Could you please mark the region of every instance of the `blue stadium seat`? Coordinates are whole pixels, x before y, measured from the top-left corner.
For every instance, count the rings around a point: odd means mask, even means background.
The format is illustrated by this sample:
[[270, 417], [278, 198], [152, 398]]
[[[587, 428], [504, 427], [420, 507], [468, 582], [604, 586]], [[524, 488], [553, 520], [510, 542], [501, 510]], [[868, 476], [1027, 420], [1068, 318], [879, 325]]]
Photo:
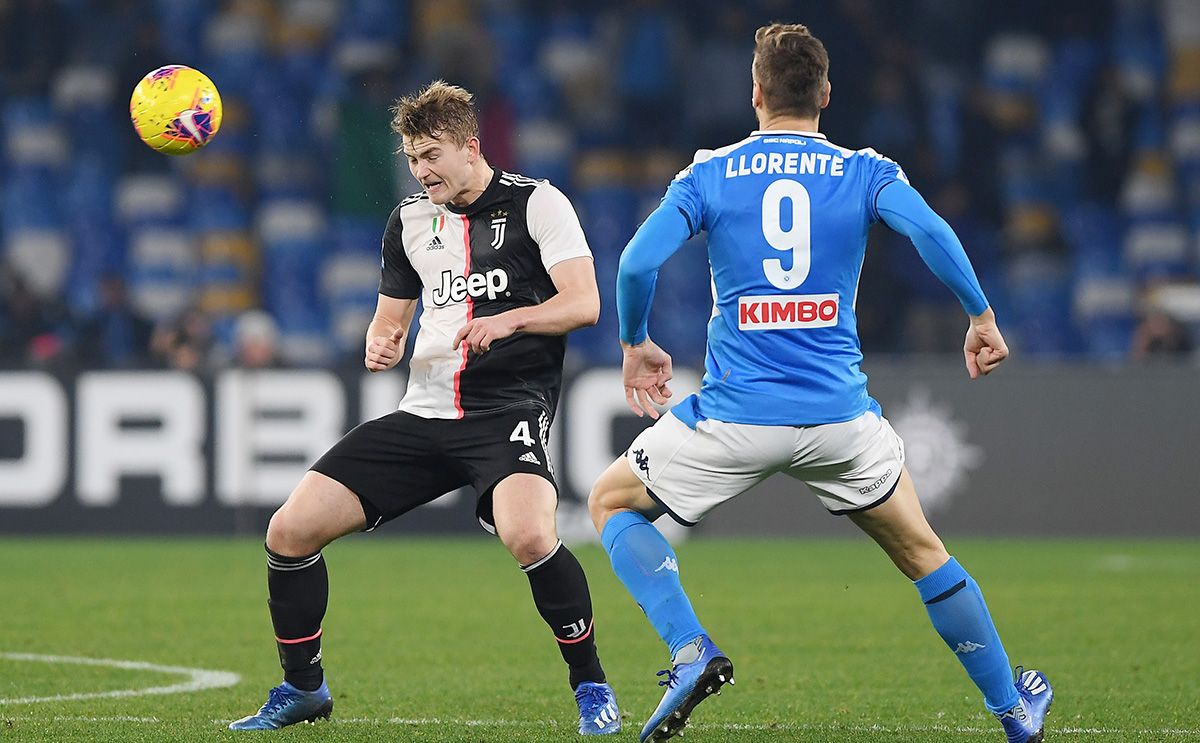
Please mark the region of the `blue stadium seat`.
[[132, 303], [153, 320], [165, 320], [176, 316], [193, 303], [195, 295], [197, 258], [195, 244], [190, 233], [176, 228], [145, 226], [130, 230], [128, 250], [128, 284]]
[[1108, 277], [1088, 275], [1080, 278], [1075, 287], [1073, 309], [1075, 324], [1080, 334], [1084, 350], [1095, 358], [1118, 359], [1127, 355], [1131, 345], [1132, 334], [1136, 324], [1136, 291], [1132, 281], [1125, 277], [1113, 276]]
[[58, 194], [58, 180], [44, 168], [15, 166], [9, 169], [0, 189], [0, 208], [3, 212], [5, 233], [31, 229], [46, 229], [60, 227], [63, 223]]
[[1005, 313], [1015, 331], [1013, 342], [1022, 354], [1032, 357], [1059, 357], [1071, 352], [1077, 345], [1071, 322], [1072, 287], [1069, 273], [1064, 266], [1049, 257], [1029, 255], [1009, 266], [1007, 281], [1007, 301], [1011, 304]]

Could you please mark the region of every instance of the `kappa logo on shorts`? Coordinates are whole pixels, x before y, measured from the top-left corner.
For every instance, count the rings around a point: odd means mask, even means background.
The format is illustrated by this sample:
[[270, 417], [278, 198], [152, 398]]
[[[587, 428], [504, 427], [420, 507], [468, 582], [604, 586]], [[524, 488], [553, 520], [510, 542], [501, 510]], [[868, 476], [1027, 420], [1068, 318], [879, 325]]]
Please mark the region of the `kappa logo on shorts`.
[[648, 458], [645, 454], [643, 449], [632, 451], [638, 468], [646, 473], [646, 477], [649, 478], [650, 474], [649, 467]]
[[859, 493], [864, 495], [872, 492], [880, 488], [892, 474], [893, 471], [890, 467], [886, 472], [871, 484], [865, 487], [859, 488]]
[[957, 654], [968, 654], [987, 647], [986, 645], [976, 643], [972, 641], [959, 642], [954, 652]]

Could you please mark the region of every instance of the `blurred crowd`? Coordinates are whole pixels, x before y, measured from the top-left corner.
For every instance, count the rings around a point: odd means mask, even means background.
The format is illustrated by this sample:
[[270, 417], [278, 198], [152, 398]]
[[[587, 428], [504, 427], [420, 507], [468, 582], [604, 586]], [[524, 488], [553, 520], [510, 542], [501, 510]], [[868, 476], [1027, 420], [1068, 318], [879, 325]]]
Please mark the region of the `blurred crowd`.
[[[959, 233], [1015, 350], [1026, 357], [1113, 360], [1192, 354], [1200, 320], [1200, 5], [1192, 0], [1035, 1], [837, 0], [823, 3], [630, 0], [561, 3], [535, 0], [0, 0], [0, 365], [211, 368], [357, 364], [377, 289], [379, 240], [386, 217], [400, 197], [416, 190], [388, 127], [390, 102], [439, 76], [477, 93], [484, 152], [495, 166], [552, 180], [571, 196], [595, 254], [605, 308], [599, 325], [571, 336], [571, 364], [617, 362], [614, 277], [621, 248], [695, 150], [733, 143], [754, 128], [749, 72], [755, 28], [773, 20], [806, 23], [830, 50], [833, 97], [821, 129], [842, 147], [872, 147], [902, 164], [912, 182]], [[863, 345], [868, 352], [953, 352], [961, 344], [962, 311], [902, 238], [874, 229], [857, 303]], [[214, 80], [224, 101], [224, 122], [212, 145], [186, 159], [162, 156], [138, 142], [128, 121], [127, 96], [144, 73], [171, 62], [197, 67]], [[660, 279], [651, 333], [684, 363], [700, 362], [711, 304], [702, 237], [669, 261]]]

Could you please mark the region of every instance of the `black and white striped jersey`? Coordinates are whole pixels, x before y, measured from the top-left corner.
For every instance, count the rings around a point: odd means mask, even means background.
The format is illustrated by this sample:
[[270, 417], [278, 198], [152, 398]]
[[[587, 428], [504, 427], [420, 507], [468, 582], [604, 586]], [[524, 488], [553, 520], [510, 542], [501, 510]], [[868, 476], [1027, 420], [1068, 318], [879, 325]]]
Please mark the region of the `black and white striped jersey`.
[[392, 212], [383, 237], [380, 293], [390, 297], [422, 300], [423, 308], [412, 358], [407, 391], [399, 409], [427, 418], [457, 418], [523, 403], [538, 403], [554, 413], [561, 384], [565, 337], [521, 333], [493, 343], [489, 351], [479, 355], [450, 345], [458, 330], [471, 318], [496, 315], [510, 309], [542, 303], [557, 293], [548, 271], [561, 260], [592, 256], [570, 200], [549, 182], [493, 169], [491, 181], [479, 198], [465, 208], [433, 204], [423, 192], [404, 199]]

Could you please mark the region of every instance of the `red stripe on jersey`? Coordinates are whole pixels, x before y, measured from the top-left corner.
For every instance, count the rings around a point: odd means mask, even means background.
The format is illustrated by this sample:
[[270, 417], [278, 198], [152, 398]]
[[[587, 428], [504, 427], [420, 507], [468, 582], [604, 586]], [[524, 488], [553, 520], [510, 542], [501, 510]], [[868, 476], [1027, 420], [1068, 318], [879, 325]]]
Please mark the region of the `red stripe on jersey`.
[[[454, 376], [454, 403], [457, 414], [456, 418], [460, 419], [465, 415], [461, 403], [460, 376], [467, 363], [468, 346], [465, 340], [461, 343], [462, 361]], [[470, 223], [467, 216], [461, 215], [466, 261], [463, 277], [469, 277], [471, 266]], [[473, 300], [468, 292], [466, 299], [467, 306], [466, 321], [471, 322], [473, 311]]]

